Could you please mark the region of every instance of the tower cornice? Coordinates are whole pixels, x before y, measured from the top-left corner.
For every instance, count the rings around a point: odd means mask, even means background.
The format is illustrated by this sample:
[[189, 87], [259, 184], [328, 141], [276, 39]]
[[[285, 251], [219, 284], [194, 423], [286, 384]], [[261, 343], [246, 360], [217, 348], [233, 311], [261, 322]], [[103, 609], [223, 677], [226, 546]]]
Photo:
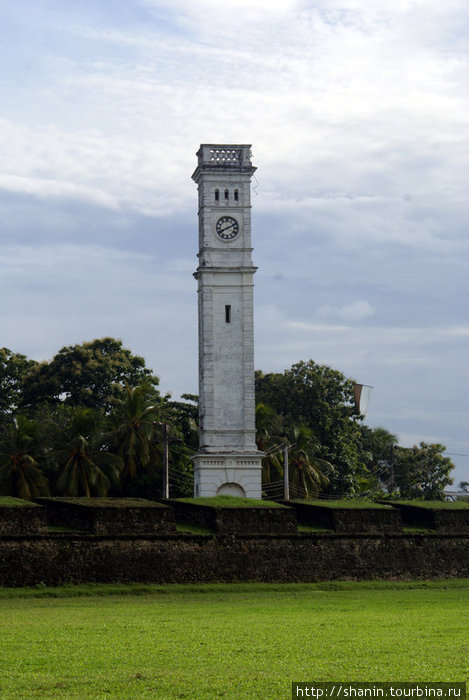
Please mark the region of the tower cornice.
[[198, 183], [202, 175], [206, 176], [212, 173], [219, 176], [221, 172], [250, 176], [256, 171], [256, 167], [251, 164], [251, 144], [230, 144], [226, 145], [212, 144], [202, 144], [197, 153], [198, 161], [198, 165], [192, 176], [193, 180]]
[[199, 279], [199, 277], [205, 273], [209, 274], [218, 273], [222, 274], [231, 273], [256, 274], [255, 273], [259, 268], [255, 266], [211, 266], [199, 266], [193, 274], [195, 279]]

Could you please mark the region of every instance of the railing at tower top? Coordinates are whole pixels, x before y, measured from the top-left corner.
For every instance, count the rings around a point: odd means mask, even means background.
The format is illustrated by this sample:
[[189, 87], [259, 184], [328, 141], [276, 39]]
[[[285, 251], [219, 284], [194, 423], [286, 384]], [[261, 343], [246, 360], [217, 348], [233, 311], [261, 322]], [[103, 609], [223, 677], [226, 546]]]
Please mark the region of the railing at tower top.
[[251, 146], [243, 144], [241, 145], [226, 145], [202, 144], [197, 154], [199, 166], [220, 166], [224, 168], [229, 167], [251, 166]]
[[209, 162], [214, 163], [228, 165], [233, 163], [237, 165], [241, 163], [242, 155], [241, 149], [221, 149], [215, 148], [210, 150], [210, 155]]

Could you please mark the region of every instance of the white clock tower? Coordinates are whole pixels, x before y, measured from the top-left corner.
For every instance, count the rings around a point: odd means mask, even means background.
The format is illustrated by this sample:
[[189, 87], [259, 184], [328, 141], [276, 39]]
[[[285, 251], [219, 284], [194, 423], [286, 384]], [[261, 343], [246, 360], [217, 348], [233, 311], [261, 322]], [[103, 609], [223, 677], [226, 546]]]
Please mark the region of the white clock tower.
[[198, 165], [192, 177], [198, 186], [199, 204], [199, 265], [194, 275], [198, 282], [199, 334], [199, 417], [200, 437], [199, 452], [194, 457], [194, 496], [235, 495], [261, 499], [261, 462], [263, 455], [257, 448], [255, 438], [254, 355], [253, 312], [253, 276], [257, 268], [252, 264], [250, 186], [251, 178], [256, 169], [251, 163], [250, 145], [224, 145], [202, 144], [198, 152]]

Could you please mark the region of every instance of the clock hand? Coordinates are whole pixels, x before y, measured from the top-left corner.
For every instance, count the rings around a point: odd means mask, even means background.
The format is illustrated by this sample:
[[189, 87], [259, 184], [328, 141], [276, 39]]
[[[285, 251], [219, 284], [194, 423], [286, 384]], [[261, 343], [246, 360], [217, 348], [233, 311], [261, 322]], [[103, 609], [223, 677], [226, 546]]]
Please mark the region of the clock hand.
[[225, 226], [222, 229], [220, 226], [220, 232], [226, 231], [227, 229], [232, 228], [233, 228], [234, 224], [233, 223], [229, 223], [229, 224]]

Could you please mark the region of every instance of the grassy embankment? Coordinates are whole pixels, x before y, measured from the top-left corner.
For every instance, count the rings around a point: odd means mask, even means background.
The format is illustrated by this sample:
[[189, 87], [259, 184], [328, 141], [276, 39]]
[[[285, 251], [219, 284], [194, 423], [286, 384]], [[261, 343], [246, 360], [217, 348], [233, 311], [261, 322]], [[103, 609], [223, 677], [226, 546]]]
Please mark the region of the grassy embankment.
[[182, 498], [176, 499], [180, 502], [195, 505], [203, 505], [212, 507], [231, 508], [284, 508], [284, 506], [274, 501], [262, 500], [234, 496], [220, 495], [222, 496], [190, 498]]
[[440, 582], [400, 583], [378, 582], [344, 582], [274, 585], [258, 584], [171, 586], [86, 586], [51, 589], [0, 589], [1, 650], [0, 663], [0, 697], [4, 700], [15, 698], [186, 698], [290, 698], [291, 681], [349, 680], [360, 681], [467, 681], [469, 677], [469, 579]]

